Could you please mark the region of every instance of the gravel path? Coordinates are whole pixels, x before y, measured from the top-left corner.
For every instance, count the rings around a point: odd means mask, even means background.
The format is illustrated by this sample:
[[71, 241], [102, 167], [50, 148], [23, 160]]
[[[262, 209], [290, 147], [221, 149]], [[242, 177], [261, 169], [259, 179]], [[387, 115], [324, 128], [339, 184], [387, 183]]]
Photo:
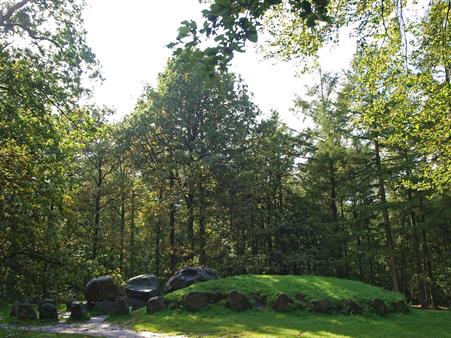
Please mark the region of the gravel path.
[[85, 334], [91, 336], [98, 336], [116, 338], [182, 338], [186, 336], [173, 336], [165, 334], [152, 333], [148, 332], [138, 332], [128, 329], [122, 328], [122, 327], [105, 321], [108, 316], [93, 316], [88, 322], [72, 324], [58, 323], [53, 325], [37, 326], [17, 326], [11, 325], [9, 328], [44, 333], [56, 333], [79, 334]]

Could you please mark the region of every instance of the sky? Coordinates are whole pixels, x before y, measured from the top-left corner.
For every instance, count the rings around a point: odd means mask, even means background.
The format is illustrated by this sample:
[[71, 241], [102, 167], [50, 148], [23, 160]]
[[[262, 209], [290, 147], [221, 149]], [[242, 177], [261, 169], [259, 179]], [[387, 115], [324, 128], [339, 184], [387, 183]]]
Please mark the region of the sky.
[[[164, 46], [174, 41], [181, 22], [188, 19], [201, 20], [202, 5], [196, 0], [87, 0], [88, 6], [84, 15], [88, 42], [96, 54], [100, 62], [105, 80], [102, 84], [97, 83], [94, 88], [93, 101], [99, 105], [104, 105], [115, 109], [114, 119], [118, 120], [132, 111], [146, 84], [156, 85], [157, 76], [164, 68], [167, 60], [172, 52]], [[302, 95], [305, 91], [305, 86], [314, 81], [311, 75], [296, 76], [297, 66], [293, 63], [285, 63], [266, 60], [251, 47], [244, 53], [237, 55], [232, 64], [232, 70], [241, 75], [254, 96], [254, 101], [262, 110], [264, 114], [269, 114], [271, 110], [278, 110], [282, 120], [292, 128], [298, 130], [302, 128], [302, 119], [290, 111], [295, 94]], [[332, 49], [328, 47], [320, 51], [320, 60], [322, 68], [326, 71], [338, 71], [348, 67], [355, 47], [353, 40], [344, 35], [343, 42], [339, 46]]]

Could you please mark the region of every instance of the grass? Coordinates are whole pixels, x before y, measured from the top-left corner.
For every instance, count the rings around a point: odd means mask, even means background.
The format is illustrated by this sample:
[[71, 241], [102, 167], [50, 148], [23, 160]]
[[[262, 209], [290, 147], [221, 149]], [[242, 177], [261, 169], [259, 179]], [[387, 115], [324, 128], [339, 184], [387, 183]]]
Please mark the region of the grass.
[[0, 338], [87, 338], [92, 336], [81, 335], [75, 334], [49, 334], [36, 332], [32, 332], [21, 330], [0, 329]]
[[193, 291], [216, 292], [227, 293], [233, 290], [241, 292], [246, 294], [251, 293], [257, 293], [270, 299], [280, 293], [286, 293], [292, 297], [299, 293], [303, 293], [307, 299], [315, 299], [326, 298], [332, 301], [337, 301], [347, 299], [352, 299], [356, 301], [366, 301], [375, 298], [379, 298], [383, 300], [387, 303], [405, 299], [402, 294], [391, 292], [384, 289], [360, 282], [330, 277], [325, 277], [306, 275], [299, 276], [287, 275], [282, 276], [272, 275], [243, 275], [224, 278], [196, 284], [184, 289], [165, 295], [168, 300], [173, 301], [181, 300], [186, 294]]
[[173, 334], [182, 334], [197, 337], [259, 337], [361, 337], [365, 338], [378, 337], [451, 337], [451, 311], [413, 310], [411, 314], [394, 314], [387, 317], [367, 316], [321, 315], [303, 311], [285, 313], [278, 313], [268, 310], [251, 310], [238, 313], [219, 306], [211, 306], [206, 309], [195, 313], [182, 310], [165, 311], [151, 315], [147, 314], [144, 309], [133, 312], [131, 317], [116, 317], [111, 320], [127, 325], [138, 331], [146, 331]]

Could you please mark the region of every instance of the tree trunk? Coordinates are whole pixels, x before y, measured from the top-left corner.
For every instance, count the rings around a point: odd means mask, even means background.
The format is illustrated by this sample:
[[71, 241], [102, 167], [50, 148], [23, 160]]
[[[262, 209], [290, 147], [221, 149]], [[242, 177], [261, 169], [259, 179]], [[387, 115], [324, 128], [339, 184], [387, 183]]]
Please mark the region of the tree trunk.
[[97, 189], [94, 205], [94, 235], [92, 241], [92, 259], [96, 259], [100, 236], [100, 212], [101, 208], [100, 201], [100, 195], [99, 186]]
[[124, 272], [124, 252], [125, 232], [125, 201], [126, 197], [125, 196], [125, 192], [121, 192], [121, 211], [120, 232], [120, 270], [123, 275]]
[[392, 287], [395, 292], [399, 292], [399, 288], [398, 281], [394, 251], [394, 244], [391, 225], [387, 205], [385, 188], [385, 184], [382, 172], [381, 160], [380, 155], [380, 147], [379, 143], [377, 139], [374, 140], [375, 147], [376, 167], [378, 179], [379, 191], [379, 195], [382, 207], [383, 215], [383, 222], [386, 238], [386, 244], [388, 256], [388, 262], [391, 274], [392, 280]]
[[206, 227], [206, 202], [205, 195], [204, 178], [201, 174], [199, 182], [199, 261], [201, 266], [206, 266], [206, 254], [205, 250], [206, 242], [205, 225]]
[[170, 179], [170, 199], [171, 199], [169, 207], [169, 245], [170, 265], [170, 269], [172, 273], [175, 273], [176, 267], [175, 243], [175, 220], [176, 208], [174, 199], [173, 194], [174, 182], [174, 178], [171, 174]]
[[187, 230], [188, 240], [191, 252], [189, 256], [191, 259], [195, 251], [194, 234], [194, 186], [191, 179], [188, 184], [188, 192], [186, 200], [187, 212], [188, 212], [187, 225]]
[[[162, 234], [161, 227], [162, 222], [161, 215], [159, 213], [156, 225], [155, 234], [155, 273], [158, 277], [160, 275], [161, 265], [161, 232]], [[163, 203], [163, 187], [160, 187], [158, 200], [160, 205]]]
[[134, 275], [135, 263], [135, 252], [134, 248], [135, 244], [135, 191], [136, 190], [132, 189], [131, 196], [131, 209], [130, 230], [130, 247], [129, 251], [130, 257], [130, 272], [129, 270], [130, 275]]
[[423, 279], [423, 272], [421, 260], [420, 250], [419, 237], [417, 227], [416, 216], [412, 205], [413, 198], [412, 193], [409, 189], [408, 194], [408, 199], [410, 206], [409, 205], [410, 213], [410, 221], [412, 229], [413, 243], [415, 266], [416, 274], [418, 279], [419, 295], [419, 302], [422, 307], [427, 307], [426, 300], [425, 291], [425, 287]]

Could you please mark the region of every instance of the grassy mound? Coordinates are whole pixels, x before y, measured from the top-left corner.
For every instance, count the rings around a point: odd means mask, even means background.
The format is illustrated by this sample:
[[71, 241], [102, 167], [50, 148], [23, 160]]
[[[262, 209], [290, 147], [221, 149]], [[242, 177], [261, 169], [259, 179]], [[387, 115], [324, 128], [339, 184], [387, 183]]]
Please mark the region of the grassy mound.
[[328, 299], [334, 302], [351, 299], [357, 302], [366, 302], [377, 297], [387, 303], [404, 300], [403, 294], [388, 291], [384, 289], [360, 282], [337, 278], [306, 275], [297, 276], [291, 275], [243, 275], [223, 278], [196, 284], [184, 289], [178, 290], [164, 296], [169, 301], [181, 301], [185, 295], [193, 291], [223, 293], [227, 294], [232, 291], [237, 291], [246, 294], [254, 293], [265, 297], [269, 300], [273, 299], [277, 294], [285, 293], [292, 297], [300, 293], [304, 295], [307, 300], [312, 299]]

